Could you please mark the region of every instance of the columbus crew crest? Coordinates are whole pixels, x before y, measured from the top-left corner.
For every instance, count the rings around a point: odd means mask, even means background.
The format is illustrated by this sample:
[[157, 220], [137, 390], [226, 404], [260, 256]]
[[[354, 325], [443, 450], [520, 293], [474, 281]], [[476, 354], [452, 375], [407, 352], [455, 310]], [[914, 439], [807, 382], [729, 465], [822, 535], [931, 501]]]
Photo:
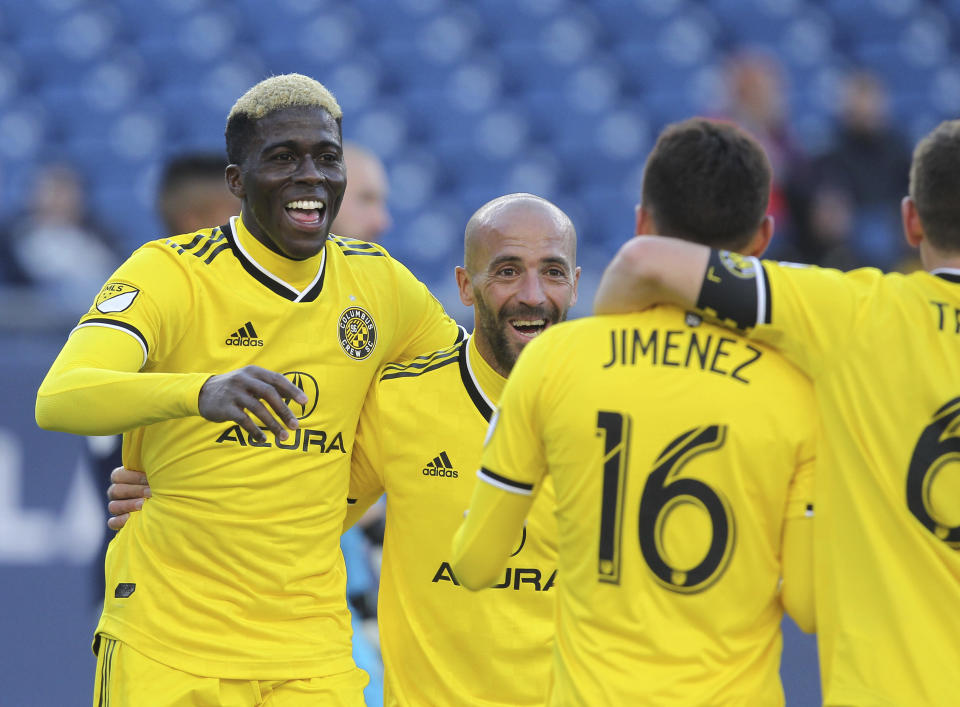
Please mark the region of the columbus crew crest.
[[359, 307], [350, 307], [343, 311], [338, 320], [338, 336], [342, 348], [347, 355], [356, 360], [366, 359], [372, 352], [376, 346], [377, 336], [376, 324], [368, 312]]

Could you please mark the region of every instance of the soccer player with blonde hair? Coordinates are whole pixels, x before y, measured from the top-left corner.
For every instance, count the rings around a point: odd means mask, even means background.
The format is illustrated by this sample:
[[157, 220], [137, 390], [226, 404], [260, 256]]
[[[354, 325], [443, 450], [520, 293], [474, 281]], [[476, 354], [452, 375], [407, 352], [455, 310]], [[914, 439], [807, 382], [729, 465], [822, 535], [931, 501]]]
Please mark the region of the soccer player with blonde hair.
[[[388, 507], [378, 606], [381, 646], [385, 667], [385, 705], [398, 706], [465, 704], [509, 707], [542, 705], [546, 693], [552, 653], [557, 572], [552, 488], [540, 494], [524, 529], [516, 536], [510, 564], [489, 592], [478, 594], [464, 590], [450, 566], [450, 539], [470, 501], [486, 427], [520, 351], [544, 330], [563, 320], [575, 301], [580, 269], [576, 267], [576, 232], [568, 216], [547, 200], [529, 194], [508, 194], [482, 205], [465, 226], [464, 265], [455, 271], [463, 303], [475, 309], [475, 329], [469, 340], [408, 361], [388, 364], [381, 369], [363, 407], [354, 447], [348, 525], [385, 491]], [[118, 468], [110, 494], [118, 526], [145, 493], [140, 475]]]
[[848, 272], [749, 259], [730, 269], [730, 253], [666, 238], [639, 238], [626, 244], [608, 269], [597, 295], [597, 311], [618, 312], [662, 302], [696, 308], [725, 324], [747, 330], [750, 340], [775, 346], [813, 380], [823, 431], [822, 470], [817, 479], [815, 539], [815, 592], [818, 641], [825, 704], [953, 705], [960, 693], [960, 632], [954, 613], [960, 599], [960, 231], [960, 120], [944, 122], [919, 142], [913, 155], [908, 196], [901, 203], [906, 242], [918, 250], [925, 271], [905, 275], [868, 268]]
[[41, 427], [83, 434], [124, 433], [124, 466], [145, 471], [153, 492], [150, 501], [111, 542], [106, 561], [107, 591], [94, 645], [98, 655], [94, 704], [211, 704], [360, 705], [366, 677], [353, 663], [339, 537], [344, 519], [354, 432], [366, 391], [382, 363], [434, 350], [459, 338], [459, 329], [423, 285], [378, 246], [329, 233], [346, 188], [339, 104], [320, 82], [292, 73], [263, 80], [238, 100], [226, 120], [227, 185], [240, 202], [240, 214], [221, 226], [150, 242], [136, 251], [111, 277], [69, 338], [38, 392], [36, 415]]
[[[647, 312], [581, 319], [550, 328], [524, 349], [507, 383], [490, 430], [469, 512], [454, 541], [452, 568], [460, 583], [472, 589], [486, 588], [499, 573], [530, 508], [553, 482], [558, 530], [558, 601], [552, 677], [548, 705], [776, 705], [785, 702], [779, 676], [783, 607], [809, 630], [809, 533], [816, 427], [810, 383], [777, 354], [671, 306]], [[646, 164], [637, 233], [668, 232], [689, 240], [727, 246], [750, 256], [764, 251], [773, 229], [766, 212], [771, 173], [767, 158], [757, 142], [732, 125], [696, 119], [670, 126], [661, 134]], [[745, 260], [730, 256], [731, 268]]]

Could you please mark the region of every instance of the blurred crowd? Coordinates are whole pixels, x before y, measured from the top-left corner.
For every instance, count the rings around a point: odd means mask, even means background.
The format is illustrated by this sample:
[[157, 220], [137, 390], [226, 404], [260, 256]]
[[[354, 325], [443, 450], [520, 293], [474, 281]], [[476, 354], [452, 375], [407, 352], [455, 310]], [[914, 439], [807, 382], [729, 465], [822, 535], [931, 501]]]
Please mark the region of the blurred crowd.
[[[880, 77], [859, 69], [843, 77], [830, 138], [816, 150], [805, 149], [799, 141], [787, 101], [789, 77], [774, 56], [753, 51], [730, 54], [723, 66], [721, 102], [711, 110], [747, 129], [762, 142], [772, 161], [775, 178], [770, 208], [777, 225], [770, 257], [847, 269], [870, 265], [887, 270], [913, 270], [900, 236], [899, 201], [906, 193], [910, 154], [906, 138], [890, 120], [888, 91]], [[148, 233], [137, 223], [128, 224], [130, 232], [119, 234], [104, 226], [104, 214], [95, 213], [84, 187], [84, 165], [59, 162], [36, 165], [28, 197], [0, 227], [0, 282], [6, 302], [18, 302], [18, 307], [5, 307], [0, 328], [35, 328], [45, 322], [60, 333], [87, 309], [103, 282], [138, 242], [222, 224], [237, 209], [237, 201], [224, 187], [225, 156], [215, 152], [173, 156], [156, 179], [157, 214], [168, 233]], [[348, 569], [348, 592], [360, 637], [358, 662], [370, 672], [376, 689], [376, 596], [384, 507], [375, 506], [361, 524], [344, 537], [343, 547]], [[394, 247], [390, 239], [391, 217], [387, 209], [387, 172], [375, 153], [352, 143], [345, 148], [349, 189], [332, 232]], [[98, 483], [106, 488], [108, 471], [119, 462], [117, 441], [93, 440], [90, 452]], [[94, 570], [102, 584], [102, 571], [99, 565]]]
[[[730, 53], [724, 64], [718, 105], [703, 109], [736, 122], [759, 138], [771, 157], [776, 178], [770, 206], [778, 227], [770, 257], [847, 269], [871, 265], [887, 270], [913, 268], [899, 237], [899, 200], [906, 192], [906, 178], [910, 155], [906, 138], [890, 119], [888, 92], [881, 78], [865, 70], [854, 70], [844, 76], [838, 93], [831, 135], [818, 149], [805, 149], [798, 137], [787, 100], [790, 78], [775, 56], [755, 50]], [[104, 226], [106, 214], [94, 212], [84, 186], [84, 165], [56, 162], [36, 165], [27, 198], [12, 209], [14, 215], [0, 226], [0, 283], [9, 297], [28, 302], [31, 315], [7, 313], [0, 324], [8, 328], [34, 328], [44, 321], [57, 322], [58, 327], [82, 314], [106, 277], [137, 243], [167, 234], [145, 232], [141, 224], [129, 223], [127, 232], [119, 234]], [[382, 163], [367, 149], [354, 145], [348, 148], [350, 190], [356, 200], [348, 200], [341, 213], [338, 234], [376, 241], [386, 233], [385, 245], [392, 249], [389, 236], [391, 221], [385, 206], [387, 176]], [[197, 182], [179, 197], [201, 204], [210, 196]], [[169, 207], [158, 201], [157, 212], [165, 226], [179, 232], [183, 227], [170, 222]]]

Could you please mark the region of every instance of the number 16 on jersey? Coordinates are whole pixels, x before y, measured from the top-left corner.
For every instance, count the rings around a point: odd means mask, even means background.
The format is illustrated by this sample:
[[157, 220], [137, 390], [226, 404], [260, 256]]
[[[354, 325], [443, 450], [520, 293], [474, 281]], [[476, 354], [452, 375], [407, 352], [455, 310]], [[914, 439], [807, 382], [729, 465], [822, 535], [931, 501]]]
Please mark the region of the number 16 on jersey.
[[[726, 441], [726, 426], [710, 425], [688, 430], [669, 443], [658, 456], [644, 486], [640, 501], [637, 530], [642, 558], [662, 588], [681, 593], [694, 593], [706, 589], [720, 577], [730, 561], [735, 539], [735, 520], [731, 508], [724, 496], [700, 479], [679, 476], [686, 465], [696, 456], [721, 449]], [[597, 435], [604, 438], [603, 473], [598, 560], [598, 580], [619, 585], [621, 572], [624, 502], [632, 428], [630, 417], [619, 412], [599, 411], [597, 417]], [[663, 537], [670, 514], [683, 504], [692, 504], [709, 515], [711, 528], [710, 539], [701, 560], [692, 566], [680, 568], [672, 565], [664, 548]]]

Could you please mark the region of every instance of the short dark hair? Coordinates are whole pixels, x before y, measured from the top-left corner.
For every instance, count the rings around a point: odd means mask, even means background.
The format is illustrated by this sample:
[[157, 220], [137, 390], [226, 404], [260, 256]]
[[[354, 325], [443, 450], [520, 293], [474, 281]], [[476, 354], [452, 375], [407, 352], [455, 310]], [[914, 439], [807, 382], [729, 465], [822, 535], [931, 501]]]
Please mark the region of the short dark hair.
[[671, 236], [713, 247], [735, 250], [745, 246], [764, 218], [769, 201], [772, 171], [768, 158], [759, 143], [745, 132], [731, 123], [699, 118], [694, 118], [669, 125], [662, 131], [647, 161], [643, 175], [642, 206], [651, 213], [660, 235]]
[[960, 251], [960, 159], [960, 120], [949, 120], [942, 123], [920, 141], [914, 150], [909, 179], [909, 193], [914, 202], [926, 237], [935, 248], [947, 251]]
[[174, 214], [179, 208], [178, 201], [182, 200], [184, 193], [190, 190], [197, 181], [224, 183], [226, 163], [222, 154], [214, 152], [191, 152], [177, 155], [171, 158], [165, 163], [159, 179], [157, 191], [157, 209], [168, 228], [175, 221]]

